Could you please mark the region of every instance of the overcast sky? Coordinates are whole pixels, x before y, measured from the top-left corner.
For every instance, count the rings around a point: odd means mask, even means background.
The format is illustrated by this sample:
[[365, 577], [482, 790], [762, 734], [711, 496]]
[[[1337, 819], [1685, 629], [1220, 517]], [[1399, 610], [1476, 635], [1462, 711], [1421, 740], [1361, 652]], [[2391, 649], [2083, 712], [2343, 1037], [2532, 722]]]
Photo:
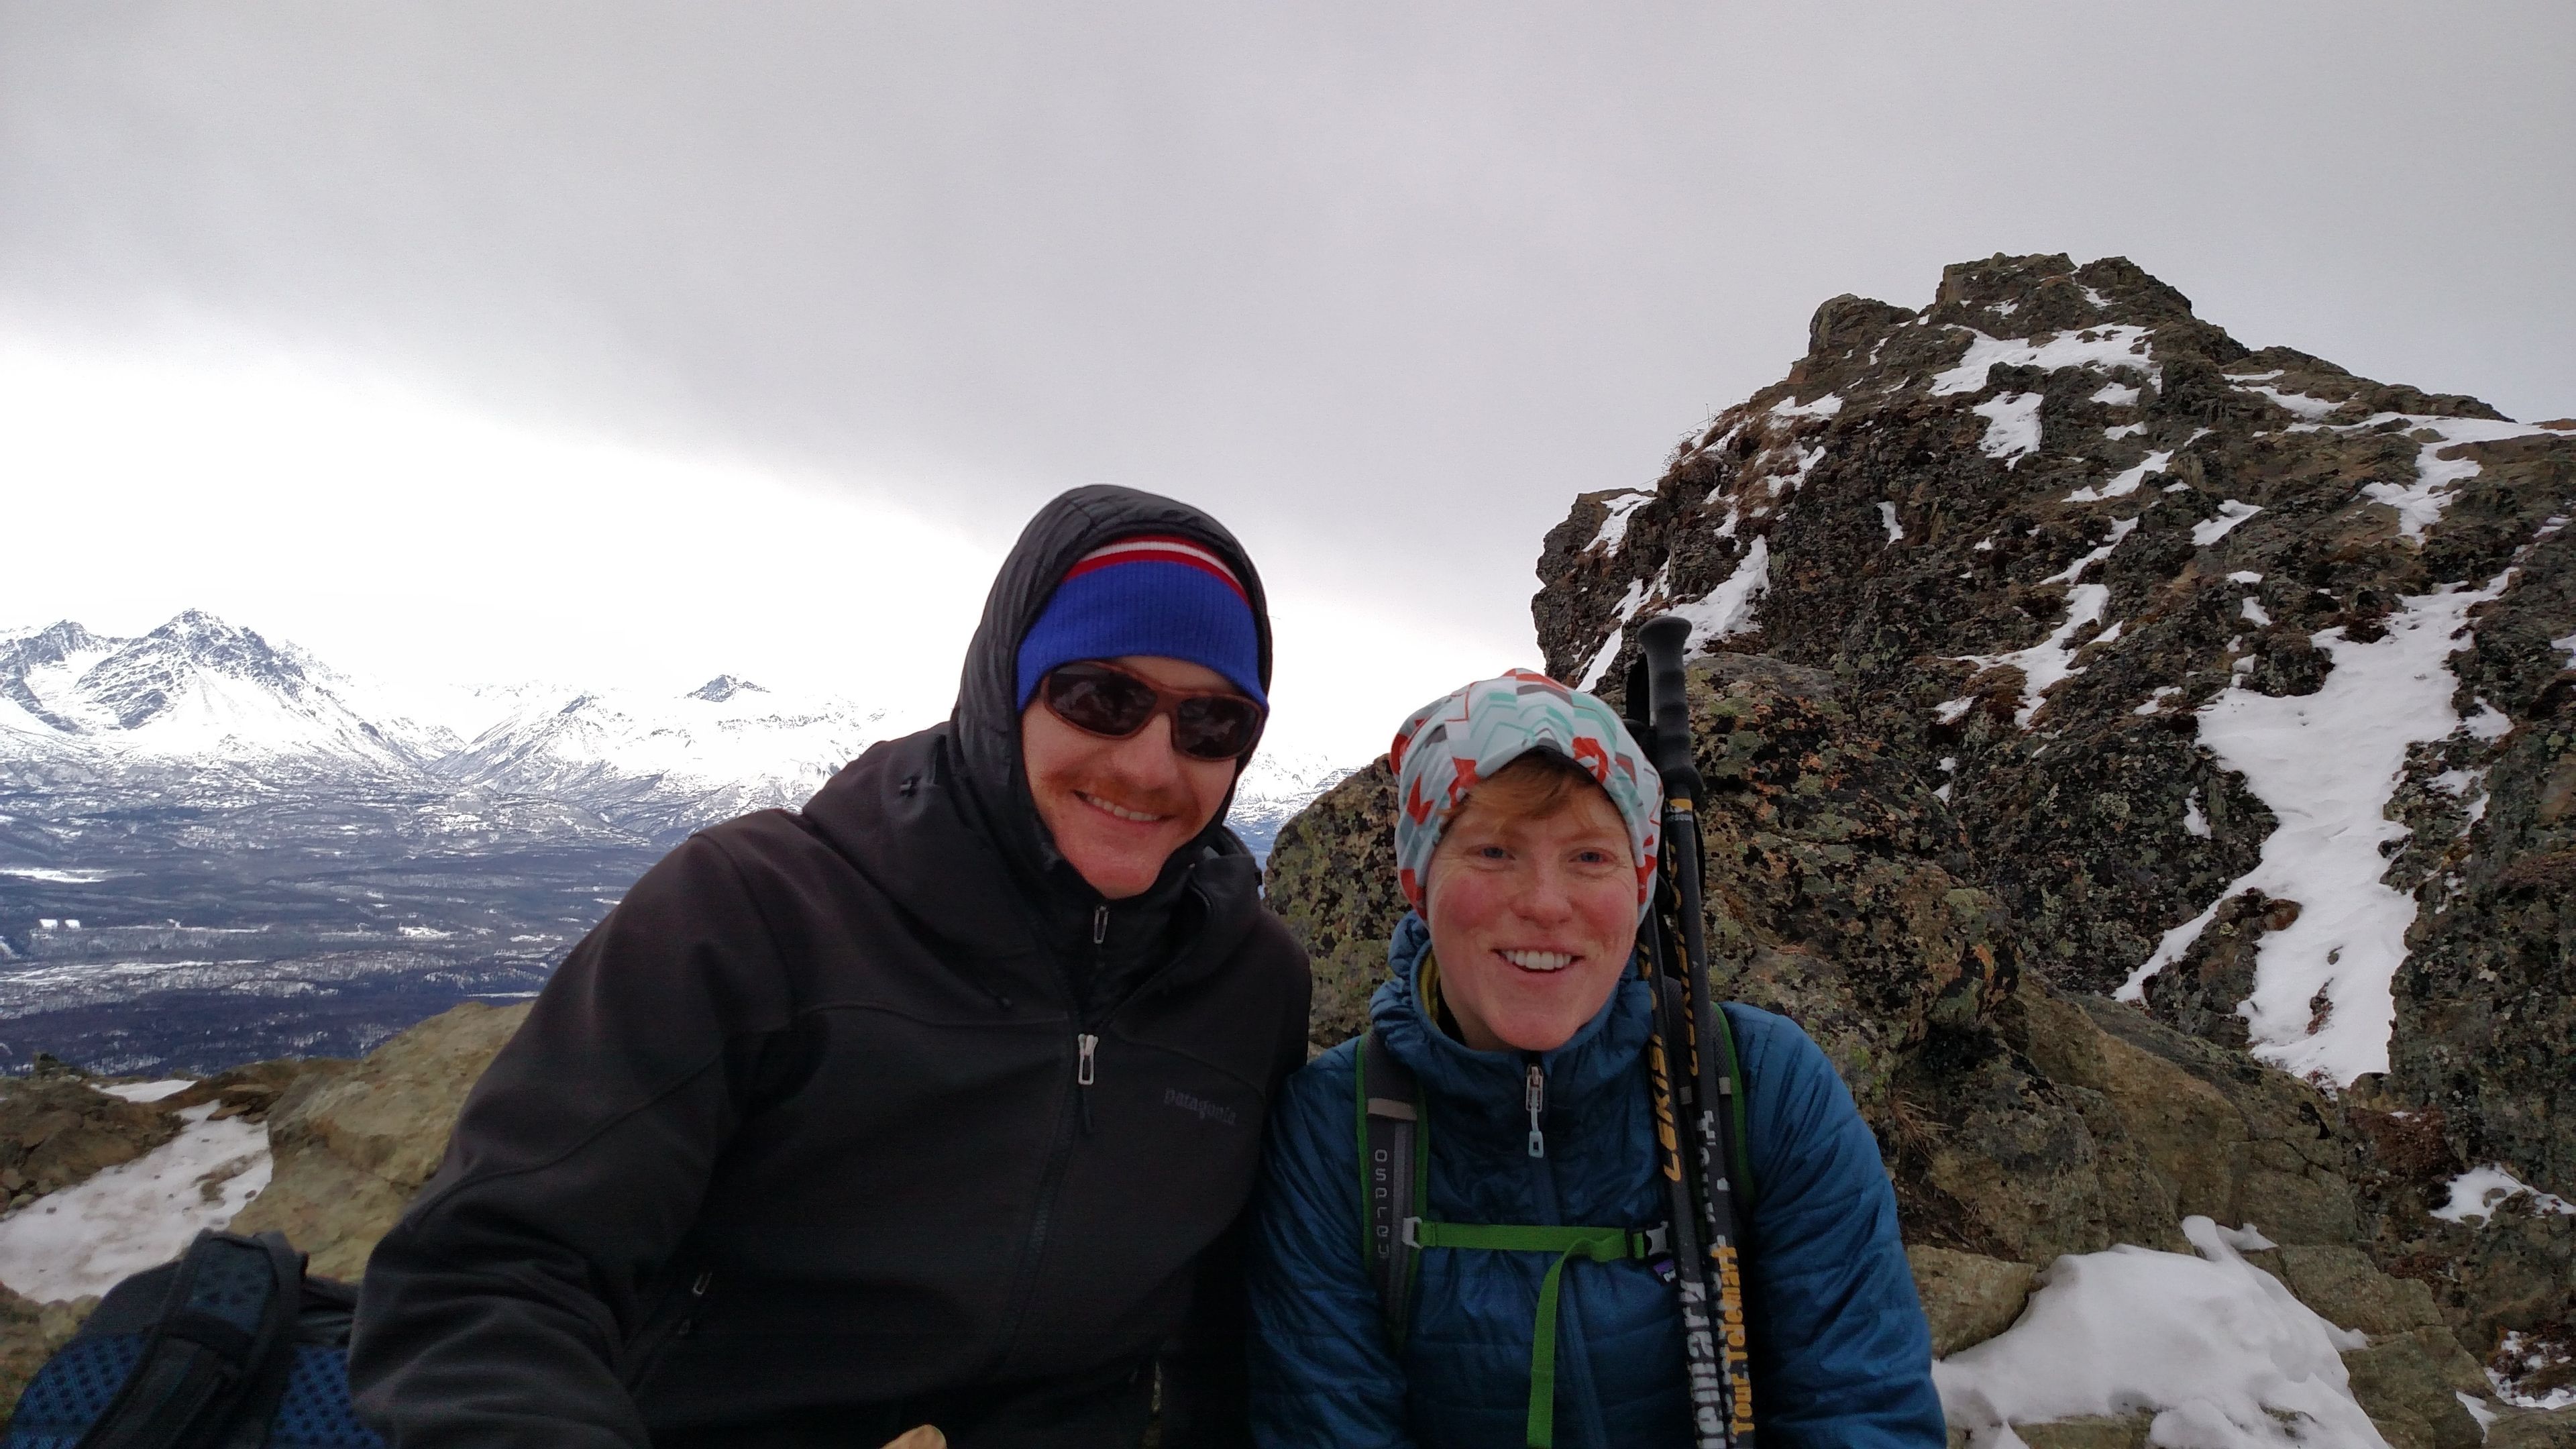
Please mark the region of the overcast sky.
[[1203, 503], [1246, 537], [1280, 600], [1282, 730], [1374, 749], [1404, 709], [1476, 672], [1536, 659], [1527, 610], [1539, 540], [1579, 491], [1651, 483], [1676, 437], [1786, 370], [1817, 302], [1845, 291], [1921, 306], [1945, 263], [2007, 250], [2130, 255], [2249, 345], [2290, 344], [2380, 379], [2477, 394], [2522, 419], [2576, 414], [2576, 5], [2147, 5], [1135, 5], [122, 3], [0, 2], [0, 625], [68, 617], [129, 631], [196, 603], [363, 669], [692, 682], [718, 669], [796, 673], [861, 694], [945, 695], [990, 568], [1032, 506], [1072, 484], [1122, 481]]

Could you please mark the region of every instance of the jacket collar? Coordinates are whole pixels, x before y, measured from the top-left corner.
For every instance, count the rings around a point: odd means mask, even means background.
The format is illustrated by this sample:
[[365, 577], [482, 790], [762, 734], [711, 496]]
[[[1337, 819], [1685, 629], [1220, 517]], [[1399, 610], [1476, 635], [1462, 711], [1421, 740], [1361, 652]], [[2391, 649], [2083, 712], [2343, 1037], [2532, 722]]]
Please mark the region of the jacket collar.
[[[1061, 914], [1034, 900], [993, 839], [976, 796], [962, 787], [953, 724], [944, 724], [872, 747], [829, 781], [801, 812], [807, 825], [931, 936], [970, 958], [1057, 957], [1090, 945], [1087, 931], [1078, 942], [1061, 939]], [[1157, 911], [1112, 911], [1106, 965], [1125, 986], [1178, 949], [1174, 980], [1212, 968], [1242, 943], [1259, 909], [1259, 870], [1239, 842], [1226, 832], [1216, 844], [1193, 843], [1149, 900]], [[1054, 964], [1036, 965], [1030, 985], [1060, 995], [1063, 976]]]
[[[1424, 1091], [1445, 1112], [1465, 1111], [1478, 1118], [1526, 1125], [1523, 1091], [1528, 1052], [1476, 1050], [1448, 1035], [1423, 1012], [1418, 975], [1430, 948], [1429, 930], [1418, 914], [1408, 913], [1395, 929], [1388, 948], [1393, 976], [1372, 995], [1370, 1019], [1396, 1057], [1414, 1072]], [[1647, 984], [1632, 974], [1623, 977], [1599, 1011], [1562, 1046], [1536, 1056], [1547, 1078], [1550, 1109], [1583, 1112], [1606, 1094], [1625, 1090], [1651, 1029], [1652, 995]]]

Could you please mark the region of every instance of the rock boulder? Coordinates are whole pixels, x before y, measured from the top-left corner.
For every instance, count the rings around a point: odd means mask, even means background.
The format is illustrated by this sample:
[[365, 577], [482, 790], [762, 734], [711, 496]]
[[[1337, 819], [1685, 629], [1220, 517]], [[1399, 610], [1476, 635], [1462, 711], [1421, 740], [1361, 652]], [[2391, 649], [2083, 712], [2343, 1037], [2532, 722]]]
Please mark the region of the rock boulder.
[[129, 1161], [169, 1141], [179, 1131], [179, 1119], [159, 1103], [134, 1103], [98, 1090], [78, 1074], [52, 1073], [47, 1075], [0, 1079], [0, 1192], [14, 1206], [80, 1181], [102, 1169]]
[[470, 1001], [397, 1035], [346, 1071], [317, 1072], [301, 1077], [273, 1106], [267, 1123], [274, 1162], [271, 1185], [233, 1221], [236, 1232], [278, 1230], [311, 1255], [311, 1272], [354, 1281], [362, 1275], [368, 1254], [437, 1167], [466, 1094], [527, 1014], [527, 1005], [498, 1008]]

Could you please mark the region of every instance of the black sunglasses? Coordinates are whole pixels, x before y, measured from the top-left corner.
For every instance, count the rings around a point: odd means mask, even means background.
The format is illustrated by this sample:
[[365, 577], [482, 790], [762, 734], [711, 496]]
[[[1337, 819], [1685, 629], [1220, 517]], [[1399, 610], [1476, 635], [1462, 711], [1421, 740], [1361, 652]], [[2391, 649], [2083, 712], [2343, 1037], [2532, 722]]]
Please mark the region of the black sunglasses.
[[1260, 736], [1266, 715], [1260, 706], [1236, 692], [1170, 692], [1135, 674], [1098, 660], [1061, 665], [1046, 676], [1038, 692], [1051, 713], [1072, 727], [1097, 736], [1122, 739], [1134, 736], [1158, 715], [1170, 715], [1173, 746], [1184, 756], [1203, 761], [1237, 760], [1251, 752]]

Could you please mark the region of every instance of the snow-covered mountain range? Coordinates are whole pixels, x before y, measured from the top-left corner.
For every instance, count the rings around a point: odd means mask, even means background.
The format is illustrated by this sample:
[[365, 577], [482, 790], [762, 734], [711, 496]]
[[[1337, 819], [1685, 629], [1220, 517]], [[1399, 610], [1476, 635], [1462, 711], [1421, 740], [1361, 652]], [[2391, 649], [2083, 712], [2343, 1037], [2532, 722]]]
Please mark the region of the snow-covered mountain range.
[[[424, 791], [452, 797], [459, 827], [488, 825], [491, 803], [550, 804], [647, 843], [665, 843], [703, 824], [756, 808], [799, 805], [834, 771], [876, 741], [929, 723], [938, 710], [771, 689], [728, 673], [681, 694], [537, 684], [437, 685], [345, 675], [305, 650], [192, 609], [137, 638], [102, 636], [73, 621], [0, 633], [0, 784], [73, 788], [83, 783], [207, 789], [339, 781], [355, 792]], [[1342, 772], [1320, 755], [1263, 755], [1244, 779], [1233, 819], [1250, 844], [1263, 850], [1278, 824]]]
[[[870, 744], [936, 720], [947, 703], [865, 702], [769, 687], [728, 674], [670, 693], [548, 684], [457, 686], [346, 675], [304, 649], [192, 610], [136, 638], [109, 637], [70, 621], [0, 633], [0, 1069], [23, 1069], [39, 1050], [114, 1071], [201, 1070], [282, 1054], [350, 1055], [459, 1000], [525, 997], [649, 865], [689, 830], [751, 809], [796, 805]], [[1242, 781], [1230, 824], [1264, 855], [1281, 822], [1345, 772], [1320, 755], [1265, 751]]]

